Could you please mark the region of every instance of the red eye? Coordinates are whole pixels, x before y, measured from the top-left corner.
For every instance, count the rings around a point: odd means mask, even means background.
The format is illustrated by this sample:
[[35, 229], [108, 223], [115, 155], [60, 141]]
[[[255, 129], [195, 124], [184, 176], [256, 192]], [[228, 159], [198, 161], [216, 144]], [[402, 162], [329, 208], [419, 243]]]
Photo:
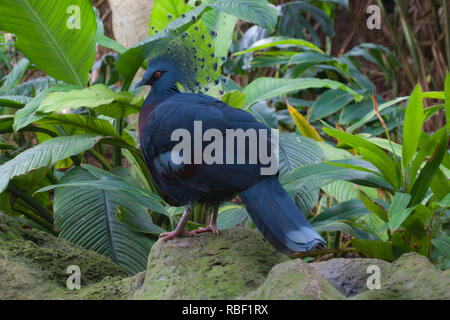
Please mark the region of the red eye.
[[161, 77], [162, 73], [159, 71], [158, 71], [154, 73], [154, 77], [158, 79], [159, 78]]

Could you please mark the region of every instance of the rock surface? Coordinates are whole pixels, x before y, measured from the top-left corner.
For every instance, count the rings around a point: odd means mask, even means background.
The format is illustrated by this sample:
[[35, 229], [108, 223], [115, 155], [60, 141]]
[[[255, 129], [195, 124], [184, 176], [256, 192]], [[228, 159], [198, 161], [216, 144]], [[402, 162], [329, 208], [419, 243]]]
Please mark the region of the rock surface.
[[5, 299], [60, 299], [71, 298], [76, 292], [67, 290], [66, 281], [70, 274], [66, 273], [69, 265], [79, 265], [81, 272], [81, 286], [86, 287], [91, 284], [98, 283], [108, 276], [124, 277], [126, 273], [121, 267], [115, 264], [109, 259], [92, 251], [74, 245], [63, 239], [59, 239], [43, 231], [24, 229], [10, 217], [0, 213], [0, 300]]
[[[107, 258], [41, 231], [25, 229], [11, 218], [0, 213], [0, 300], [11, 299], [242, 299], [346, 299], [346, 295], [355, 295], [350, 299], [450, 299], [450, 270], [441, 272], [424, 257], [414, 253], [405, 254], [393, 263], [372, 259], [336, 259], [315, 263], [305, 263], [298, 259], [292, 260], [278, 253], [264, 240], [259, 232], [244, 228], [235, 228], [221, 231], [218, 237], [210, 233], [189, 237], [176, 238], [165, 243], [157, 241], [151, 250], [147, 271], [127, 278], [125, 271]], [[67, 270], [68, 265], [78, 265], [82, 273], [82, 290], [69, 291], [66, 287]], [[381, 272], [381, 289], [366, 290], [368, 265], [379, 265]]]
[[385, 261], [377, 259], [363, 258], [348, 259], [340, 258], [336, 258], [325, 261], [313, 263], [309, 264], [329, 282], [343, 294], [347, 297], [350, 297], [360, 293], [367, 289], [367, 282], [368, 278], [372, 274], [367, 272], [368, 267], [374, 265], [379, 267], [382, 273], [390, 264]]
[[263, 284], [254, 292], [245, 297], [245, 299], [266, 300], [330, 300], [345, 299], [345, 297], [311, 266], [298, 259], [278, 264], [271, 270]]
[[205, 233], [194, 237], [183, 237], [164, 242], [160, 240], [153, 246], [150, 254], [145, 281], [142, 288], [137, 295], [137, 299], [233, 299], [257, 289], [264, 281], [267, 275], [273, 266], [289, 258], [276, 252], [263, 238], [260, 233], [254, 230], [243, 228], [234, 228], [220, 231], [218, 236], [209, 233]]
[[442, 272], [432, 265], [427, 258], [415, 253], [407, 253], [402, 256], [391, 264], [385, 270], [381, 272], [381, 289], [368, 290], [352, 298], [355, 299], [374, 300], [378, 299], [389, 300], [395, 299], [416, 300], [450, 300], [450, 279], [446, 273]]

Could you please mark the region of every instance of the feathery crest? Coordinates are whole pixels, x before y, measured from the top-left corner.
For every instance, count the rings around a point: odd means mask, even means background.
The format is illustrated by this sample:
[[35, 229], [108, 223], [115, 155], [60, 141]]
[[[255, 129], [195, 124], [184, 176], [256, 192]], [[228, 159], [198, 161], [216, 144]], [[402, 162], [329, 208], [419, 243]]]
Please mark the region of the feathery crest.
[[[189, 92], [198, 92], [218, 96], [221, 90], [220, 82], [216, 81], [220, 75], [220, 65], [221, 60], [215, 55], [214, 50], [213, 41], [217, 33], [215, 32], [208, 33], [202, 22], [193, 17], [192, 21], [198, 21], [185, 30], [171, 30], [167, 28], [160, 31], [164, 36], [153, 45], [146, 54], [150, 64], [152, 60], [160, 58], [171, 61], [180, 69], [183, 74], [183, 78], [178, 80], [182, 87], [179, 89]], [[159, 31], [152, 28], [154, 32]]]

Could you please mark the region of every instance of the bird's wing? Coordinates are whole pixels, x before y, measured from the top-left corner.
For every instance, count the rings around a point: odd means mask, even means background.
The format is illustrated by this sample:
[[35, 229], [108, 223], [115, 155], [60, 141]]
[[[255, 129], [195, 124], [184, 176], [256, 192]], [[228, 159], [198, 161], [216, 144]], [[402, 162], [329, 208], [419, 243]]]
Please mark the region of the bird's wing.
[[[172, 150], [180, 142], [170, 140], [175, 129], [184, 129], [190, 132], [193, 139], [194, 127], [194, 121], [201, 121], [203, 132], [209, 129], [217, 129], [222, 133], [224, 142], [226, 141], [227, 129], [264, 129], [271, 130], [266, 126], [259, 122], [248, 112], [234, 108], [220, 101], [208, 96], [195, 94], [180, 94], [173, 96], [157, 107], [149, 119], [149, 123], [143, 131], [141, 138], [141, 147], [147, 162], [159, 175], [169, 179], [183, 181], [189, 187], [205, 192], [227, 190], [238, 192], [246, 189], [260, 180], [260, 165], [238, 164], [194, 164], [193, 154], [191, 164], [178, 164], [173, 161]], [[209, 143], [204, 143], [203, 147]]]

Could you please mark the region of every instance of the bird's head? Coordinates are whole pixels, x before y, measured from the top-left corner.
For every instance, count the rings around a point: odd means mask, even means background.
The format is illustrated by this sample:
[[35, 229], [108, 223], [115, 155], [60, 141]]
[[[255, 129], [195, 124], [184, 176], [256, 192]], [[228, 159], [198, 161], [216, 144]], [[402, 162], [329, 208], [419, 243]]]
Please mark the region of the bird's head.
[[170, 34], [166, 33], [165, 37], [155, 41], [145, 51], [147, 57], [149, 58], [148, 67], [141, 80], [134, 86], [150, 85], [153, 93], [179, 92], [179, 89], [184, 92], [201, 92], [201, 90], [207, 91], [212, 88], [209, 84], [214, 82], [216, 87], [220, 73], [220, 63], [219, 59], [214, 52], [213, 41], [208, 34], [200, 33], [201, 29], [197, 25], [190, 27], [193, 29], [188, 32]]
[[175, 62], [169, 59], [161, 58], [157, 58], [149, 62], [148, 67], [141, 80], [135, 84], [135, 88], [146, 85], [150, 85], [152, 87], [152, 91], [159, 92], [172, 92], [170, 91], [178, 92], [178, 89], [176, 83], [184, 83], [184, 75], [180, 68]]

